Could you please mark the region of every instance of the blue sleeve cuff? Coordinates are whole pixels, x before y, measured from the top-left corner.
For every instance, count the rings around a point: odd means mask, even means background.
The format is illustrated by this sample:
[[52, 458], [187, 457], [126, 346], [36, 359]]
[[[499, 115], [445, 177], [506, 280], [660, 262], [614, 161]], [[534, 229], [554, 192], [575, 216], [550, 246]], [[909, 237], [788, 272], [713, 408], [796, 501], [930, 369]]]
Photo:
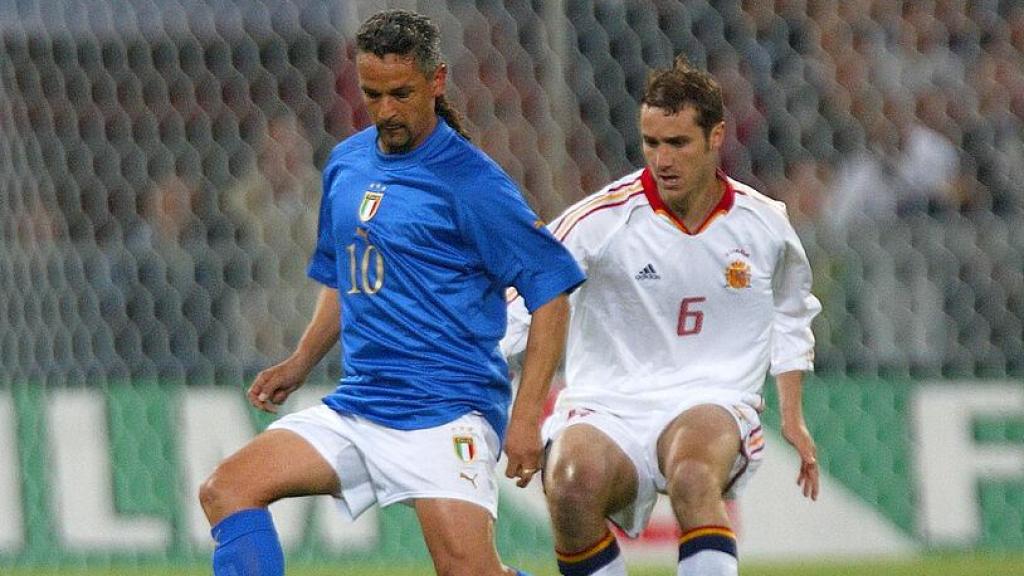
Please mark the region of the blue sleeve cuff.
[[563, 293], [569, 294], [587, 279], [583, 272], [575, 262], [571, 262], [562, 267], [531, 277], [529, 282], [523, 282], [515, 286], [523, 298], [527, 309], [531, 314], [537, 309], [553, 299]]
[[334, 270], [330, 269], [314, 260], [309, 265], [307, 269], [307, 276], [332, 289], [338, 289], [337, 277]]

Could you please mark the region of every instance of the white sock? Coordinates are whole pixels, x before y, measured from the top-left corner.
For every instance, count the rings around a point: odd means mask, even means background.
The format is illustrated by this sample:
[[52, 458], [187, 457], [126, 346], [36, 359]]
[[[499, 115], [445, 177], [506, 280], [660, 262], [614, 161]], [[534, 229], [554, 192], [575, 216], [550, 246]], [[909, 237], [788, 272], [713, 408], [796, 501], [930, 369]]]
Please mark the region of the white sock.
[[730, 554], [716, 550], [703, 550], [685, 558], [678, 564], [677, 576], [738, 576], [738, 561], [736, 557]]

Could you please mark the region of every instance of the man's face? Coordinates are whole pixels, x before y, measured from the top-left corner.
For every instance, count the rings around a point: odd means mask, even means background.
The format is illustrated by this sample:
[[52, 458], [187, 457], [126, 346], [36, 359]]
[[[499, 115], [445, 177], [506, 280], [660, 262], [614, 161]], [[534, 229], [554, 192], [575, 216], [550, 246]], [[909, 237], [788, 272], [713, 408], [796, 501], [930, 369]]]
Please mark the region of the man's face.
[[642, 105], [640, 115], [640, 123], [644, 157], [654, 177], [663, 200], [670, 206], [687, 203], [713, 183], [719, 160], [719, 153], [724, 136], [724, 123], [717, 124], [706, 138], [703, 130], [697, 123], [697, 110], [691, 106], [685, 107], [673, 115], [664, 109]]
[[443, 64], [429, 76], [423, 74], [412, 57], [386, 53], [382, 59], [371, 53], [360, 53], [357, 57], [357, 67], [363, 98], [371, 118], [378, 130], [380, 149], [386, 153], [401, 153], [410, 151], [423, 142], [436, 125], [436, 119], [434, 109], [435, 99], [444, 93], [446, 68]]

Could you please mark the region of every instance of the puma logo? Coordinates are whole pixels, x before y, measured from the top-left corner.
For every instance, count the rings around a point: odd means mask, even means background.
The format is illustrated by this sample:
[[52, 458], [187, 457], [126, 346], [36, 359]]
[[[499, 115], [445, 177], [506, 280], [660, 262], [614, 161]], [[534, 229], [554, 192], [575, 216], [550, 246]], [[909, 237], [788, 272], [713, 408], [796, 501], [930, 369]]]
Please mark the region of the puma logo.
[[464, 479], [468, 481], [473, 485], [475, 489], [477, 488], [476, 479], [478, 476], [478, 474], [469, 475], [465, 472], [460, 472], [460, 479]]

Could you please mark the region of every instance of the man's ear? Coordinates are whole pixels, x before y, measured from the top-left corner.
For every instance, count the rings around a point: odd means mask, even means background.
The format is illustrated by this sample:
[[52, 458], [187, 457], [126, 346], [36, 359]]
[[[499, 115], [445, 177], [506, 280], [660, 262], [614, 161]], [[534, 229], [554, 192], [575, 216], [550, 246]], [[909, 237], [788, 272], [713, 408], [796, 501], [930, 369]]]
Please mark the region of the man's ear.
[[435, 70], [432, 82], [432, 90], [435, 98], [445, 94], [446, 81], [448, 69], [446, 64], [442, 63]]
[[720, 150], [724, 142], [725, 136], [725, 122], [723, 121], [714, 126], [709, 133], [708, 142], [710, 149], [715, 150]]

